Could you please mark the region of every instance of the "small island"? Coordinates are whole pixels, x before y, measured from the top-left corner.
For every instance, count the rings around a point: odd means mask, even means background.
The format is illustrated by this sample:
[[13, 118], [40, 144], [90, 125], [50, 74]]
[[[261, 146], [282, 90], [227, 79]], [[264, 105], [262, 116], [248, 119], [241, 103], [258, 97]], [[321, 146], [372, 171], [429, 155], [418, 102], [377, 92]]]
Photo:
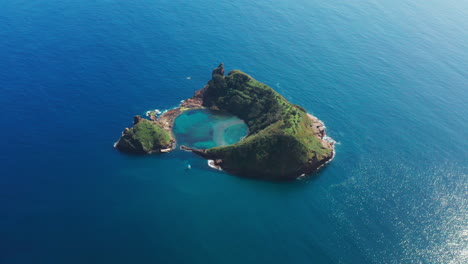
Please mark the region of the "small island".
[[183, 101], [181, 105], [164, 113], [160, 116], [151, 115], [150, 120], [144, 119], [139, 116], [134, 117], [134, 128], [126, 128], [115, 147], [123, 152], [138, 153], [168, 152], [176, 148], [176, 140], [173, 134], [172, 129], [175, 118], [184, 111], [204, 108], [225, 111], [238, 117], [244, 121], [248, 128], [248, 135], [243, 139], [235, 144], [207, 149], [198, 149], [182, 146], [182, 150], [190, 151], [207, 159], [210, 166], [234, 174], [247, 177], [271, 180], [290, 180], [305, 175], [313, 173], [333, 159], [335, 153], [333, 140], [326, 136], [324, 124], [318, 119], [307, 113], [305, 109], [300, 106], [291, 103], [270, 87], [254, 79], [250, 76], [238, 70], [231, 71], [225, 76], [224, 65], [220, 64], [212, 73], [212, 78], [205, 87], [195, 92], [193, 97]]

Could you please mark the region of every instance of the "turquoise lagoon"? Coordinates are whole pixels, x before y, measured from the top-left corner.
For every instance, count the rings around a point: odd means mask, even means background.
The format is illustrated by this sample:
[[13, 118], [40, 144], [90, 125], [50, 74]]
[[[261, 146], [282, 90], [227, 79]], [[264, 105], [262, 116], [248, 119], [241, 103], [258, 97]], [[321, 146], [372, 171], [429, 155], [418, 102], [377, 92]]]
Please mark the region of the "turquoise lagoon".
[[239, 118], [225, 112], [205, 109], [198, 109], [184, 112], [175, 119], [173, 131], [179, 146], [183, 145], [194, 148], [205, 149], [220, 146], [230, 145], [236, 143], [246, 136], [248, 132], [247, 125]]

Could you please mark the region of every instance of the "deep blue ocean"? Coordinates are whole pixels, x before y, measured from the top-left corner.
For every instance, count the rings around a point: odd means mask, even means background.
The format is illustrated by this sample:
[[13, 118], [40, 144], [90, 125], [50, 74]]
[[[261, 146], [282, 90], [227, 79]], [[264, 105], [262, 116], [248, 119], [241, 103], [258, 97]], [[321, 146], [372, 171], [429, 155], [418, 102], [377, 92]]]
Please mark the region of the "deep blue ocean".
[[[427, 263], [468, 263], [468, 2], [461, 0], [364, 0], [360, 1], [276, 0], [251, 1], [199, 0], [186, 1], [152, 0], [119, 1], [115, 0], [3, 0], [0, 4], [0, 264], [45, 263]], [[212, 71], [220, 62], [224, 62], [227, 70], [240, 69], [274, 88], [292, 102], [301, 105], [325, 122], [328, 134], [338, 142], [336, 159], [318, 174], [296, 182], [276, 183], [240, 178], [210, 169], [204, 160], [189, 153], [177, 151], [164, 155], [133, 156], [120, 153], [112, 147], [125, 127], [131, 126], [133, 116], [154, 109], [165, 109], [175, 106], [206, 84]]]

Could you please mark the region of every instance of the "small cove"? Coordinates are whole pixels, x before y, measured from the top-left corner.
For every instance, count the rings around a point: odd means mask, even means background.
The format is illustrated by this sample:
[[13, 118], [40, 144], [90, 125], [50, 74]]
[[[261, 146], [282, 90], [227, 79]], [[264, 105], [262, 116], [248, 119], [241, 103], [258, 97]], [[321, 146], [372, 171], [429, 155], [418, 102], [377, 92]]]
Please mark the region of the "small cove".
[[248, 132], [247, 126], [242, 120], [237, 117], [225, 112], [205, 109], [199, 109], [195, 110], [190, 110], [183, 113], [176, 118], [174, 122], [173, 132], [179, 146], [184, 145], [194, 148], [205, 149], [220, 146], [230, 145], [236, 143], [246, 136]]

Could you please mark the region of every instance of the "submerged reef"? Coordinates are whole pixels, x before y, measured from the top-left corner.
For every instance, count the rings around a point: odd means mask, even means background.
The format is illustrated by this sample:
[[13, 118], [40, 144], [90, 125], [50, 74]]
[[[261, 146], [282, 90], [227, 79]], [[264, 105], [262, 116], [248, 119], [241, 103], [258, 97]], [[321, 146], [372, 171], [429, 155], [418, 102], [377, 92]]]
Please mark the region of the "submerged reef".
[[143, 121], [145, 125], [145, 130], [155, 131], [150, 133], [142, 131], [138, 126], [142, 121], [137, 122], [133, 129], [126, 129], [116, 146], [120, 150], [132, 152], [153, 152], [157, 150], [165, 152], [175, 147], [175, 139], [171, 130], [175, 118], [185, 110], [203, 108], [226, 111], [242, 119], [248, 127], [249, 133], [243, 140], [231, 145], [206, 149], [197, 149], [181, 146], [183, 150], [191, 151], [210, 160], [210, 166], [221, 169], [233, 174], [249, 177], [273, 180], [283, 180], [294, 179], [302, 175], [313, 173], [332, 159], [334, 155], [334, 142], [327, 137], [323, 123], [300, 106], [291, 103], [270, 87], [254, 79], [250, 76], [238, 70], [230, 71], [226, 77], [223, 63], [212, 71], [212, 78], [205, 87], [195, 93], [193, 97], [184, 101], [179, 107], [169, 110], [156, 119]]

